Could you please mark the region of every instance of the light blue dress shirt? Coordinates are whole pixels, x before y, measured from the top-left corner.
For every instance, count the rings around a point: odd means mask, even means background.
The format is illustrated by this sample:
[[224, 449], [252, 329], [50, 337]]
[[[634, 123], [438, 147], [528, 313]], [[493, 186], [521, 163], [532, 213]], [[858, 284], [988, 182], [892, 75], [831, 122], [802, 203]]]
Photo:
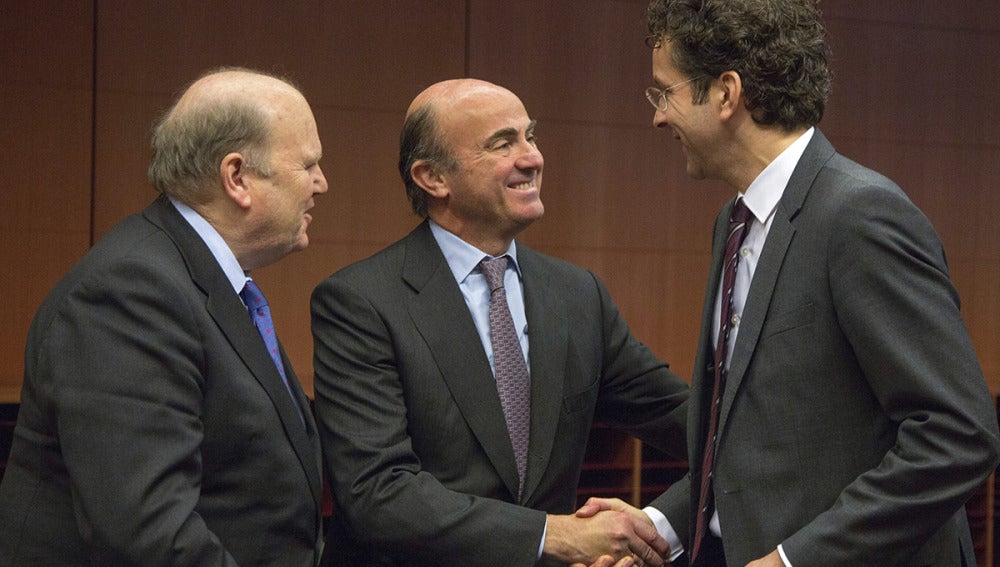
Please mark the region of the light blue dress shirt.
[[201, 215], [185, 204], [170, 197], [170, 201], [182, 216], [191, 226], [204, 242], [222, 269], [237, 295], [241, 292], [246, 282], [249, 278], [249, 274], [244, 271], [232, 251], [222, 237]]
[[[430, 228], [459, 286], [471, 314], [491, 367], [495, 373], [494, 359], [489, 326], [489, 309], [490, 289], [479, 264], [485, 257], [492, 257], [430, 220]], [[517, 262], [516, 243], [512, 242], [505, 254], [510, 258], [504, 277], [504, 283], [508, 304], [520, 344], [527, 363], [528, 359], [528, 333], [520, 269]]]

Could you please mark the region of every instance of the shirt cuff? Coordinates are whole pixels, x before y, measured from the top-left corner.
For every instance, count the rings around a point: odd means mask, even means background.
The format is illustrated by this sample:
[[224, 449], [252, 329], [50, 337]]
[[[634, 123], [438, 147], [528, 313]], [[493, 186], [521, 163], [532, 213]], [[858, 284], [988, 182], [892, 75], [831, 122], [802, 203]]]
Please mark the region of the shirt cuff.
[[665, 539], [670, 547], [670, 554], [667, 561], [674, 562], [684, 551], [683, 545], [678, 535], [665, 516], [661, 511], [653, 507], [646, 507], [643, 510], [653, 523], [659, 535]]
[[782, 545], [779, 544], [777, 549], [782, 560], [785, 566], [786, 567], [793, 567], [791, 563], [785, 554]]
[[546, 519], [543, 531], [541, 540], [539, 544], [538, 550], [537, 559], [541, 560], [544, 549], [544, 545], [547, 532], [548, 519], [548, 515], [546, 515]]

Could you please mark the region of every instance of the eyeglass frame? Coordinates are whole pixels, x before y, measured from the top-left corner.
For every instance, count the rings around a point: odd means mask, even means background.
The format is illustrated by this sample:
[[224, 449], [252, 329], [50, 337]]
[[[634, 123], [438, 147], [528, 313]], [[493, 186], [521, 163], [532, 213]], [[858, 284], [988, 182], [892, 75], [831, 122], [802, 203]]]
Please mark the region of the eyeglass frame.
[[[668, 94], [673, 94], [675, 89], [695, 81], [704, 77], [704, 75], [700, 75], [674, 84], [661, 89], [654, 86], [647, 87], [644, 92], [647, 101], [659, 112], [665, 112], [669, 106]], [[662, 106], [657, 101], [662, 101]]]

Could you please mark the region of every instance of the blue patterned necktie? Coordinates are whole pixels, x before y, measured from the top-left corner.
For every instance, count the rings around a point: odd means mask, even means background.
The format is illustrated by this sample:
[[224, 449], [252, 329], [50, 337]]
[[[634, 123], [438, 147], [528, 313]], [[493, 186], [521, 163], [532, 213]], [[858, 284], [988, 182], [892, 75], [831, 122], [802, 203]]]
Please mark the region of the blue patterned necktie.
[[288, 382], [278, 346], [275, 332], [267, 300], [257, 285], [251, 280], [247, 280], [245, 286], [240, 294], [246, 305], [254, 324], [261, 336], [274, 363], [284, 383], [288, 388]]
[[528, 369], [507, 302], [504, 284], [504, 276], [508, 262], [508, 256], [493, 259], [487, 258], [480, 263], [490, 289], [489, 314], [490, 334], [494, 357], [494, 370], [497, 387], [508, 431], [512, 443], [519, 479], [518, 502], [523, 495], [530, 431], [530, 379]]

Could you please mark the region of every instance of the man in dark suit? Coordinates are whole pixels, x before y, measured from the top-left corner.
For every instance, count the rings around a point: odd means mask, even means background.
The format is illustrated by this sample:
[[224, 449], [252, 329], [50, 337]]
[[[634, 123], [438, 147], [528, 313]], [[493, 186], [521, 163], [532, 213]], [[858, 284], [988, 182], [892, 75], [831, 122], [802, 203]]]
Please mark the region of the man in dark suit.
[[[997, 419], [951, 283], [941, 242], [927, 219], [892, 181], [838, 154], [818, 129], [830, 82], [823, 29], [813, 0], [654, 0], [649, 9], [654, 86], [647, 90], [657, 127], [667, 128], [681, 144], [691, 177], [723, 180], [738, 194], [717, 216], [689, 414], [690, 485], [678, 485], [652, 504], [685, 539], [686, 556], [697, 565], [811, 566], [828, 565], [975, 565], [963, 505], [997, 464]], [[723, 294], [725, 264], [736, 261], [733, 295]], [[746, 226], [745, 239], [724, 259], [730, 231], [738, 236]], [[744, 205], [750, 212], [745, 223], [738, 217]]]
[[[286, 81], [242, 69], [223, 69], [203, 76], [185, 91], [154, 130], [150, 181], [162, 194], [148, 208], [117, 225], [59, 282], [41, 306], [29, 331], [21, 409], [0, 495], [0, 565], [105, 565], [172, 566], [238, 565], [315, 566], [321, 551], [321, 473], [318, 437], [307, 400], [284, 353], [276, 341], [267, 347], [261, 333], [274, 328], [255, 322], [243, 301], [250, 272], [305, 247], [313, 197], [328, 188], [318, 162], [322, 150], [313, 116], [305, 98]], [[265, 303], [247, 299], [257, 316]]]
[[[590, 272], [514, 243], [515, 236], [544, 213], [539, 194], [544, 160], [535, 143], [535, 125], [516, 96], [504, 88], [478, 80], [462, 79], [434, 84], [417, 97], [409, 109], [401, 139], [400, 170], [415, 212], [427, 219], [403, 239], [370, 258], [339, 271], [316, 287], [312, 301], [318, 419], [337, 509], [324, 554], [324, 565], [415, 565], [528, 566], [541, 562], [591, 562], [604, 552], [619, 558], [634, 554], [647, 565], [661, 565], [664, 547], [651, 525], [637, 524], [625, 513], [578, 519], [571, 514], [588, 436], [595, 418], [667, 450], [684, 451], [686, 385], [631, 334], [600, 280]], [[511, 358], [491, 335], [490, 308], [491, 288], [495, 300], [503, 299], [518, 338]], [[508, 414], [505, 396], [512, 390], [530, 410], [530, 426]], [[489, 286], [480, 261], [503, 257], [502, 287]], [[507, 389], [506, 364], [520, 364], [529, 383]]]

